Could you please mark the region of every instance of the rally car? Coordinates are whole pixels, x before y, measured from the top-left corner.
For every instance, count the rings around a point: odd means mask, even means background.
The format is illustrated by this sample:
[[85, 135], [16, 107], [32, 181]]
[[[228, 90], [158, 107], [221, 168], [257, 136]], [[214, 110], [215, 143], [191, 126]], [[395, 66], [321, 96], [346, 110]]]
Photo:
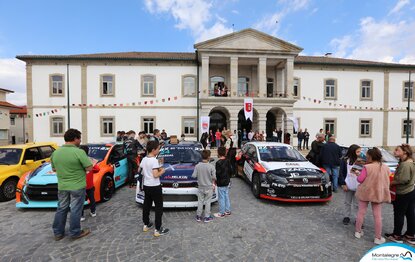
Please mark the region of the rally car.
[[[378, 148], [382, 154], [382, 162], [387, 165], [388, 165], [391, 171], [391, 173], [394, 173], [399, 163], [399, 160], [392, 154], [383, 148], [379, 147]], [[361, 152], [360, 156], [365, 162], [366, 160], [366, 154], [369, 149], [373, 148], [374, 147], [366, 146], [361, 146]], [[347, 152], [348, 148], [349, 147], [341, 145], [342, 153], [343, 156], [345, 156]]]
[[56, 143], [26, 143], [26, 144], [2, 146], [0, 148], [0, 201], [7, 201], [15, 198], [16, 194], [16, 186], [21, 176], [27, 172], [35, 169], [41, 165], [41, 164], [50, 160], [50, 156], [57, 147]]
[[330, 200], [332, 196], [332, 186], [328, 174], [308, 161], [295, 149], [291, 145], [273, 142], [250, 142], [244, 145], [240, 153], [237, 157], [238, 169], [238, 174], [244, 178], [251, 184], [252, 192], [255, 197], [286, 202], [325, 202]]
[[[201, 153], [202, 149], [202, 145], [197, 142], [182, 142], [178, 143], [172, 142], [168, 142], [160, 149], [160, 153], [157, 157], [166, 171], [160, 178], [163, 194], [163, 207], [170, 208], [180, 208], [197, 207], [198, 203], [198, 186], [197, 179], [191, 177], [196, 164], [202, 161]], [[144, 204], [144, 192], [138, 180], [136, 194], [136, 202], [140, 204]], [[212, 202], [216, 202], [218, 199], [217, 188], [212, 197]]]
[[[89, 157], [93, 158], [99, 167], [99, 171], [93, 175], [93, 179], [95, 190], [95, 199], [97, 202], [102, 201], [108, 201], [112, 196], [115, 189], [125, 184], [128, 174], [128, 167], [123, 145], [115, 144], [88, 144], [89, 150]], [[30, 173], [29, 172], [22, 176], [17, 186], [16, 195], [16, 208], [56, 208], [58, 199], [57, 195], [58, 191], [57, 177], [55, 172], [53, 171], [50, 163], [45, 163]]]

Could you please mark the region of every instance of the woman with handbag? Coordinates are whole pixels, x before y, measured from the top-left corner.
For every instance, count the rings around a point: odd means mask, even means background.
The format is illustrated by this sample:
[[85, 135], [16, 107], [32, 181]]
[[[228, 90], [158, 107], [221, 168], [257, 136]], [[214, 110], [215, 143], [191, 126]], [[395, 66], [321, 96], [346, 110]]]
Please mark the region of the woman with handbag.
[[386, 240], [381, 236], [382, 226], [382, 215], [381, 213], [382, 203], [389, 203], [391, 199], [389, 188], [390, 184], [389, 175], [390, 170], [388, 166], [382, 163], [382, 156], [381, 151], [375, 147], [368, 150], [366, 155], [367, 159], [367, 164], [365, 165], [357, 179], [360, 184], [357, 188], [356, 197], [359, 201], [359, 208], [356, 221], [355, 230], [355, 237], [360, 238], [363, 236], [362, 225], [369, 203], [371, 204], [375, 223], [375, 235], [374, 244], [383, 244]]
[[[386, 238], [392, 241], [400, 243], [406, 242], [415, 246], [415, 189], [414, 185], [415, 181], [415, 168], [414, 161], [412, 157], [413, 152], [410, 146], [406, 144], [403, 144], [395, 148], [394, 155], [400, 159], [399, 165], [396, 170], [391, 186], [396, 186], [396, 198], [393, 202], [394, 220], [394, 228], [393, 233], [385, 234]], [[405, 217], [407, 221], [407, 230], [404, 236], [401, 235], [404, 223]]]
[[363, 167], [361, 162], [358, 161], [361, 151], [361, 147], [353, 143], [348, 149], [347, 153], [343, 159], [342, 157], [340, 168], [339, 184], [342, 188], [345, 193], [345, 199], [344, 204], [345, 206], [343, 222], [344, 225], [348, 225], [352, 216], [356, 219], [356, 211], [358, 207], [358, 203], [355, 197], [356, 190], [358, 185], [357, 178], [360, 174], [359, 167]]

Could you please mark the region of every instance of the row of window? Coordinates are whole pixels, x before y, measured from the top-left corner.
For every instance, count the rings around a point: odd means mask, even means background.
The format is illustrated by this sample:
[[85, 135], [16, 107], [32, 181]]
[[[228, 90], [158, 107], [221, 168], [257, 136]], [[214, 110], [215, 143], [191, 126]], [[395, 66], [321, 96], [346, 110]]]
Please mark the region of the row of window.
[[[372, 119], [360, 119], [359, 122], [359, 137], [364, 138], [371, 138], [372, 136]], [[337, 134], [336, 131], [337, 122], [336, 119], [326, 119], [324, 120], [324, 124], [323, 126], [325, 131], [329, 130], [331, 134]], [[401, 127], [402, 133], [402, 137], [406, 136], [407, 128], [408, 128], [410, 137], [413, 137], [413, 125], [412, 120], [409, 120], [409, 125], [406, 123], [408, 123], [406, 119], [403, 119], [402, 122]]]
[[[100, 118], [100, 129], [101, 137], [110, 136], [115, 136], [117, 130], [115, 130], [115, 116], [104, 116]], [[51, 136], [63, 136], [65, 130], [65, 122], [64, 117], [60, 116], [51, 117]], [[197, 123], [196, 117], [182, 117], [182, 134], [185, 134], [187, 136], [196, 136], [196, 127]], [[156, 117], [141, 117], [141, 129], [147, 133], [153, 133], [153, 130], [156, 129]]]
[[[141, 75], [141, 96], [146, 97], [152, 97], [156, 96], [156, 75]], [[115, 75], [111, 74], [100, 75], [100, 96], [115, 96], [115, 79], [116, 81]], [[65, 79], [63, 74], [54, 74], [49, 76], [50, 86], [50, 96], [64, 96], [64, 83]], [[196, 97], [196, 76], [192, 75], [182, 75], [182, 92], [183, 96], [188, 97]]]
[[[324, 99], [333, 99], [333, 100], [337, 99], [337, 79], [324, 79]], [[360, 80], [360, 100], [373, 100], [373, 80]], [[411, 100], [414, 100], [413, 93], [414, 82], [412, 80], [410, 85], [408, 81], [403, 81], [403, 99], [404, 101], [408, 99], [409, 96]], [[299, 96], [299, 79], [294, 79], [294, 96]]]

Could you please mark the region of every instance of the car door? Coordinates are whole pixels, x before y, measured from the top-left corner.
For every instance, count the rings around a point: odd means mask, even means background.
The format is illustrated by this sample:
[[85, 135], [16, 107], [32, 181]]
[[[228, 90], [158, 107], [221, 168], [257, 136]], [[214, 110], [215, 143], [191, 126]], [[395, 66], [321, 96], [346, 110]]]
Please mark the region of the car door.
[[45, 162], [39, 149], [39, 147], [29, 147], [31, 148], [26, 148], [26, 149], [23, 156], [21, 167], [21, 175], [27, 172], [28, 171], [33, 170]]
[[246, 176], [248, 180], [252, 182], [252, 177], [254, 170], [255, 161], [256, 155], [256, 149], [254, 145], [248, 145], [247, 150], [245, 156], [246, 154], [243, 170], [244, 168], [244, 173]]
[[110, 152], [109, 160], [109, 164], [113, 165], [114, 171], [113, 180], [114, 178], [114, 183], [116, 188], [122, 185], [126, 182], [128, 175], [128, 166], [126, 157], [124, 153], [124, 148], [122, 144], [115, 144]]

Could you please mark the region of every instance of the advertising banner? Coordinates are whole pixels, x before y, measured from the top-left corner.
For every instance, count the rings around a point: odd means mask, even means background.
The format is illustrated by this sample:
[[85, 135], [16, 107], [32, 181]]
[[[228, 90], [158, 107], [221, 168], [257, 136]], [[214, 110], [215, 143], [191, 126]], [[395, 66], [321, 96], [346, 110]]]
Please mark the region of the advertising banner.
[[245, 98], [244, 101], [244, 110], [245, 118], [246, 120], [251, 119], [249, 120], [253, 121], [253, 99], [251, 98]]
[[200, 121], [200, 123], [201, 127], [200, 125], [201, 134], [205, 133], [205, 132], [209, 133], [209, 127], [210, 117], [208, 116], [201, 116]]

